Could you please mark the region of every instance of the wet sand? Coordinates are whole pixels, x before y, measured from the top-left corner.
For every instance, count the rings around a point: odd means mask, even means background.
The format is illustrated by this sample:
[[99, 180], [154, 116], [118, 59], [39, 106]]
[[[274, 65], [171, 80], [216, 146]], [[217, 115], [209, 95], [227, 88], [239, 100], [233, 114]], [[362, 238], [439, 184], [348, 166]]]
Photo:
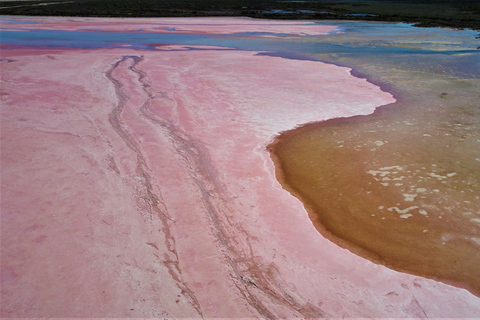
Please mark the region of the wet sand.
[[431, 61], [422, 66], [415, 62], [401, 71], [380, 61], [362, 61], [364, 70], [391, 89], [398, 101], [388, 106], [381, 107], [372, 115], [330, 120], [283, 133], [270, 148], [277, 163], [277, 176], [285, 187], [303, 201], [316, 228], [328, 238], [346, 248], [373, 261], [398, 270], [432, 278], [466, 288], [476, 295], [480, 295], [480, 155], [480, 110], [479, 97], [480, 79], [460, 76], [439, 69], [431, 71], [441, 63], [442, 57], [429, 57]]
[[474, 317], [480, 313], [479, 298], [462, 289], [421, 277], [395, 271], [362, 258], [324, 238], [312, 225], [302, 203], [285, 191], [275, 178], [275, 168], [266, 147], [278, 133], [308, 122], [372, 113], [376, 107], [394, 102], [392, 95], [364, 79], [351, 76], [350, 69], [313, 61], [303, 61], [258, 55], [254, 52], [171, 46], [165, 51], [118, 49], [79, 50], [72, 49], [2, 48], [1, 176], [2, 200], [1, 317], [157, 317], [178, 318], [245, 317], [278, 318], [366, 317]]

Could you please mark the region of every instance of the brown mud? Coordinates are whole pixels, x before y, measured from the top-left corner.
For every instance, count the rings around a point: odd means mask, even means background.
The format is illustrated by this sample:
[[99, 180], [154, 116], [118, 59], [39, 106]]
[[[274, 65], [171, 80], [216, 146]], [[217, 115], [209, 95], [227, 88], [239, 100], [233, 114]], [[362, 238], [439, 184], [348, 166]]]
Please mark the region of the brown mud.
[[396, 270], [430, 278], [465, 288], [476, 295], [480, 295], [480, 184], [480, 79], [453, 76], [440, 68], [433, 70], [432, 65], [390, 66], [383, 62], [362, 61], [359, 65], [361, 70], [394, 91], [397, 102], [377, 109], [373, 115], [335, 119], [311, 124], [280, 134], [268, 148], [275, 163], [277, 178], [286, 189], [303, 202], [315, 227], [322, 235], [341, 246], [363, 257]]

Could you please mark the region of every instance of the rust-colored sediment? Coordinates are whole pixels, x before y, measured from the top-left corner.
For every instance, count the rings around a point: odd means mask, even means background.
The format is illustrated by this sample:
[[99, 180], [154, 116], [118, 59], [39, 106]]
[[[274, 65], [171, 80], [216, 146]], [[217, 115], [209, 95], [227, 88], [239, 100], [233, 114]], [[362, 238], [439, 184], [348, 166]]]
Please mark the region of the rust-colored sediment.
[[[480, 213], [479, 196], [480, 166], [478, 156], [478, 125], [475, 121], [479, 106], [475, 99], [475, 89], [478, 85], [478, 80], [451, 81], [446, 92], [438, 91], [443, 88], [432, 84], [422, 87], [425, 93], [380, 109], [372, 115], [329, 120], [282, 133], [269, 147], [276, 166], [277, 177], [285, 188], [304, 202], [310, 217], [317, 230], [332, 241], [366, 258], [394, 269], [432, 278], [466, 288], [480, 296], [480, 253]], [[410, 87], [412, 96], [418, 94]]]

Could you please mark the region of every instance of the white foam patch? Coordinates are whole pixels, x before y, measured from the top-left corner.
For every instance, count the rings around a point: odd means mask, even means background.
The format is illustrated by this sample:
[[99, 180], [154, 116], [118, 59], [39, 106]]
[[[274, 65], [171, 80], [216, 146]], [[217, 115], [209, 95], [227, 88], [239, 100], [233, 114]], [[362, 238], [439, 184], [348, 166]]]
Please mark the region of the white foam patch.
[[444, 176], [438, 175], [434, 173], [429, 173], [429, 176], [432, 177], [439, 179], [437, 180], [442, 180], [447, 178], [447, 176]]
[[396, 165], [397, 166], [383, 167], [379, 169], [383, 171], [388, 170], [393, 170], [395, 169], [400, 171], [404, 169], [400, 166]]
[[403, 194], [404, 198], [405, 201], [410, 202], [414, 201], [417, 196], [417, 194], [405, 194], [407, 193]]
[[417, 206], [412, 206], [410, 207], [409, 207], [405, 209], [400, 209], [397, 207], [391, 207], [386, 210], [390, 211], [396, 211], [398, 213], [403, 214], [407, 213], [412, 210], [420, 208]]
[[480, 238], [476, 237], [473, 237], [469, 239], [471, 240], [471, 241], [478, 245], [480, 245]]
[[446, 176], [438, 175], [434, 173], [429, 173], [429, 176], [432, 177], [437, 178], [439, 180], [443, 180], [449, 177], [453, 177], [453, 176], [457, 175], [457, 173], [454, 172], [446, 174]]
[[377, 171], [371, 170], [366, 173], [368, 173], [374, 176], [374, 177], [378, 174], [382, 177], [383, 177], [389, 174], [391, 172], [387, 171]]

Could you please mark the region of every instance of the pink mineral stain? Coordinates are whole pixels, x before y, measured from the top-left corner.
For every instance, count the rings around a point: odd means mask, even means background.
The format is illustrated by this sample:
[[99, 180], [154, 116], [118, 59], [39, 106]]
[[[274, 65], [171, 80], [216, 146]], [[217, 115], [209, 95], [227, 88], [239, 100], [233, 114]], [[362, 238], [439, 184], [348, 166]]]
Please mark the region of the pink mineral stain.
[[42, 235], [40, 236], [35, 239], [35, 243], [41, 243], [45, 241], [47, 237], [46, 235]]
[[0, 271], [0, 277], [2, 285], [15, 280], [18, 276], [14, 271], [9, 268], [2, 268]]
[[40, 229], [40, 226], [36, 224], [33, 224], [33, 225], [25, 229], [25, 232], [37, 230], [39, 227]]

